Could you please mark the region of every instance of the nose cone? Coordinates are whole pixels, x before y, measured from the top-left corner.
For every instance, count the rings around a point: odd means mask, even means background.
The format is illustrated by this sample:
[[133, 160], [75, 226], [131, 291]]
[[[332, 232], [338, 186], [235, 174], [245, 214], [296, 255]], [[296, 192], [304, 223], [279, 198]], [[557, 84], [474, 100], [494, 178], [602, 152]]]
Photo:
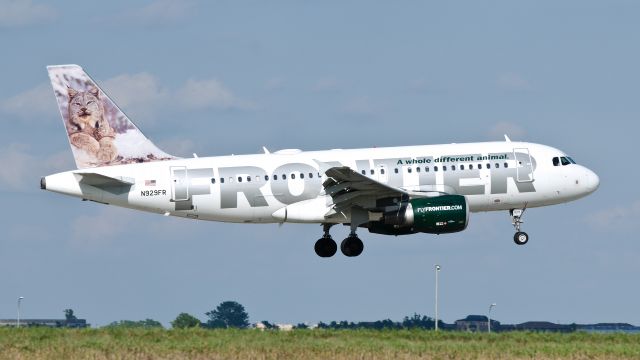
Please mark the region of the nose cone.
[[583, 183], [587, 192], [589, 194], [595, 191], [599, 187], [600, 181], [599, 176], [595, 173], [589, 169], [585, 169], [585, 173]]

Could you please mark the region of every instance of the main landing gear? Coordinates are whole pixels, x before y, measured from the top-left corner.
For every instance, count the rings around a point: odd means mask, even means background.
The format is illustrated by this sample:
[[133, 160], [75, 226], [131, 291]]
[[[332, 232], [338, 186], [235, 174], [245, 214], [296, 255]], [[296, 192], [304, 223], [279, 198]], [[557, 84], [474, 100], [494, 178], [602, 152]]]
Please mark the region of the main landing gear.
[[334, 241], [329, 233], [329, 229], [334, 224], [323, 224], [323, 228], [324, 234], [315, 244], [315, 251], [318, 256], [323, 257], [332, 257], [337, 251], [337, 245], [335, 241]]
[[[337, 245], [329, 233], [329, 229], [334, 224], [323, 224], [324, 235], [315, 244], [315, 251], [318, 256], [323, 257], [332, 257], [337, 251]], [[340, 249], [343, 254], [348, 257], [354, 257], [358, 256], [363, 252], [364, 246], [363, 242], [358, 238], [355, 232], [355, 229], [352, 229], [350, 235], [341, 242]]]
[[516, 230], [516, 232], [514, 235], [514, 242], [518, 245], [524, 245], [529, 241], [529, 237], [527, 233], [520, 231], [521, 224], [523, 224], [522, 217], [526, 208], [524, 209], [514, 209], [510, 210], [510, 215], [512, 219], [512, 223]]

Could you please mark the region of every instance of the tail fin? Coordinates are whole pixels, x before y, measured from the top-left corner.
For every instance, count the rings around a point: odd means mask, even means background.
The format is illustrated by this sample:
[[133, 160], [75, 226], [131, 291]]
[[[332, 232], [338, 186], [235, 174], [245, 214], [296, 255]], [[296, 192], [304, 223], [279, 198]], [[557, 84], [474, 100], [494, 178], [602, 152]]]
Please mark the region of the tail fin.
[[147, 138], [143, 134], [102, 90], [95, 83], [79, 65], [57, 65], [47, 67], [49, 76], [70, 143], [77, 167], [80, 169], [93, 167], [174, 159], [174, 157], [164, 152], [157, 147]]

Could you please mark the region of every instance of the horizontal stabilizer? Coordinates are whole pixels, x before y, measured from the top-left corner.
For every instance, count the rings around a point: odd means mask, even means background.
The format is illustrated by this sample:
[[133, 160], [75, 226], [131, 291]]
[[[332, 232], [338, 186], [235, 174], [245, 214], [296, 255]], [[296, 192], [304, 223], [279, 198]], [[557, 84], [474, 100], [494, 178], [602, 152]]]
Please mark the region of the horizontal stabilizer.
[[76, 173], [76, 175], [81, 177], [79, 181], [81, 183], [101, 188], [104, 187], [129, 186], [135, 185], [135, 179], [131, 178], [123, 177], [112, 177], [96, 173]]

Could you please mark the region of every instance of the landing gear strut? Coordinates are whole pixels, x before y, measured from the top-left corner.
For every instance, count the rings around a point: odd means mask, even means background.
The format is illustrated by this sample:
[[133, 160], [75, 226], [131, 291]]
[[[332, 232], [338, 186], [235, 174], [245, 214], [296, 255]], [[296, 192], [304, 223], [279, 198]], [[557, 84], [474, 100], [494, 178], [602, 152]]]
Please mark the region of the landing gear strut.
[[512, 219], [512, 223], [516, 230], [516, 232], [514, 235], [514, 242], [518, 245], [523, 245], [527, 243], [529, 239], [528, 233], [520, 231], [521, 224], [523, 224], [522, 217], [526, 208], [524, 209], [514, 209], [510, 210], [510, 215]]
[[318, 256], [323, 257], [332, 257], [337, 251], [337, 245], [335, 241], [334, 241], [329, 233], [329, 230], [333, 224], [323, 224], [323, 228], [324, 234], [315, 244], [315, 251]]

